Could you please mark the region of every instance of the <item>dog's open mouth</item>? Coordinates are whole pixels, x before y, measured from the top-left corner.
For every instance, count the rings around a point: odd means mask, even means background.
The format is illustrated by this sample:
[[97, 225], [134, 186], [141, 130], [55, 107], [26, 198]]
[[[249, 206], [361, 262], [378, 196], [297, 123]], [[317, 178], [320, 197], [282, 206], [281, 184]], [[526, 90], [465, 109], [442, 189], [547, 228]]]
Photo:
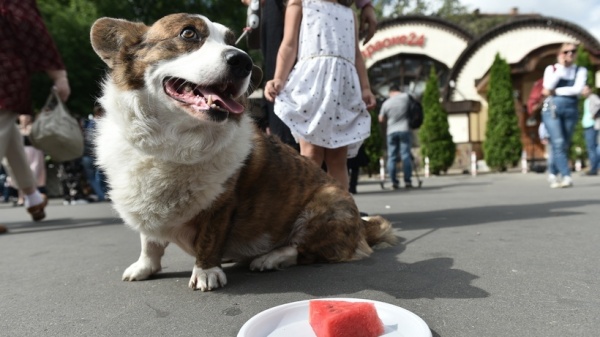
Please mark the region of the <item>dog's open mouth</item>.
[[229, 113], [238, 114], [244, 112], [244, 106], [234, 100], [233, 95], [235, 91], [234, 85], [229, 84], [225, 84], [217, 86], [212, 86], [204, 87], [180, 78], [169, 77], [164, 80], [164, 90], [167, 95], [189, 107], [195, 112], [209, 112], [214, 118], [221, 119], [226, 119]]

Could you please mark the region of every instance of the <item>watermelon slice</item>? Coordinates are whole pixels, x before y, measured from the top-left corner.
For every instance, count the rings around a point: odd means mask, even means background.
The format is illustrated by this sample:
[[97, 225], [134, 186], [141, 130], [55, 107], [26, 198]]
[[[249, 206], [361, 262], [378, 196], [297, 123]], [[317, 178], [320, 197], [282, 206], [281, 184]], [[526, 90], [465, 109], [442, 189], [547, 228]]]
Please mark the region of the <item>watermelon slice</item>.
[[383, 323], [378, 316], [375, 307], [373, 303], [365, 302], [355, 302], [328, 300], [311, 300], [309, 303], [309, 322], [317, 337], [376, 337], [382, 335], [384, 331]]

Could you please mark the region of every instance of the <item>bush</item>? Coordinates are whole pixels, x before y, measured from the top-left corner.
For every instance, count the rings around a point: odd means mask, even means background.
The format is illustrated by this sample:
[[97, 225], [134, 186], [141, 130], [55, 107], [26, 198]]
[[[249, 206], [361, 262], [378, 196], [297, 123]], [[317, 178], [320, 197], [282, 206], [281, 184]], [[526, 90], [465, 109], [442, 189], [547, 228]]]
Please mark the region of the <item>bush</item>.
[[434, 68], [432, 66], [423, 96], [422, 101], [424, 116], [424, 120], [418, 134], [422, 159], [429, 157], [429, 168], [431, 173], [437, 175], [448, 170], [453, 164], [455, 157], [456, 147], [452, 139], [449, 129], [448, 117], [446, 111], [444, 111], [440, 102], [439, 83], [437, 75]]
[[[569, 157], [574, 163], [577, 159], [581, 159], [584, 163], [587, 158], [586, 146], [583, 127], [580, 122], [578, 122], [575, 127], [570, 149], [569, 153]], [[582, 45], [579, 45], [577, 53], [576, 64], [580, 67], [585, 67], [588, 71], [586, 84], [595, 89], [595, 71], [590, 58], [589, 54]], [[584, 98], [580, 96], [579, 105], [579, 117], [578, 121], [582, 121], [583, 113], [583, 104]]]
[[367, 166], [367, 170], [370, 177], [373, 172], [379, 172], [379, 158], [383, 157], [383, 152], [385, 135], [382, 135], [381, 129], [380, 125], [378, 121], [378, 113], [380, 106], [378, 103], [378, 108], [370, 111], [369, 112], [371, 116], [371, 132], [370, 137], [365, 140], [364, 144], [366, 153], [369, 159], [369, 162]]
[[509, 167], [513, 167], [519, 162], [522, 152], [522, 145], [520, 137], [520, 130], [514, 104], [513, 89], [511, 78], [510, 67], [506, 61], [497, 53], [495, 59], [490, 71], [488, 99], [489, 108], [488, 113], [488, 119], [486, 129], [486, 138], [483, 145], [484, 155], [486, 163], [490, 168], [501, 171], [505, 171]]

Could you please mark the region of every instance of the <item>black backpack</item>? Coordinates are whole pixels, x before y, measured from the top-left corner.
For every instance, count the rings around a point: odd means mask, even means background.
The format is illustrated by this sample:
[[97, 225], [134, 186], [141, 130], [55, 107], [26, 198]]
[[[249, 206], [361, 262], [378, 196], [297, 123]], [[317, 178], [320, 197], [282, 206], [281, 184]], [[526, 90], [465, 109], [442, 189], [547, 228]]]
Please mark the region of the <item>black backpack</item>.
[[418, 129], [422, 125], [424, 117], [423, 110], [421, 103], [416, 99], [412, 95], [408, 94], [409, 100], [407, 112], [408, 120], [408, 124], [411, 129]]

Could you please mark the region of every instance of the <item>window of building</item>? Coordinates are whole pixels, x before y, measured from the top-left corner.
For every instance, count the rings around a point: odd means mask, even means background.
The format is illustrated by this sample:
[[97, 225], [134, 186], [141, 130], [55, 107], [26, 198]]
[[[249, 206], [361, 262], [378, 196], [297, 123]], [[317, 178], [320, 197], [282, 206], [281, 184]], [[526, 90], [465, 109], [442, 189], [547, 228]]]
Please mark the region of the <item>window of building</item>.
[[378, 96], [387, 98], [390, 85], [395, 84], [399, 85], [402, 90], [412, 93], [417, 97], [421, 97], [424, 91], [427, 80], [430, 73], [430, 69], [433, 67], [437, 73], [441, 88], [442, 84], [446, 82], [449, 71], [447, 66], [427, 56], [418, 54], [398, 54], [373, 64], [368, 70], [369, 79], [373, 92]]

